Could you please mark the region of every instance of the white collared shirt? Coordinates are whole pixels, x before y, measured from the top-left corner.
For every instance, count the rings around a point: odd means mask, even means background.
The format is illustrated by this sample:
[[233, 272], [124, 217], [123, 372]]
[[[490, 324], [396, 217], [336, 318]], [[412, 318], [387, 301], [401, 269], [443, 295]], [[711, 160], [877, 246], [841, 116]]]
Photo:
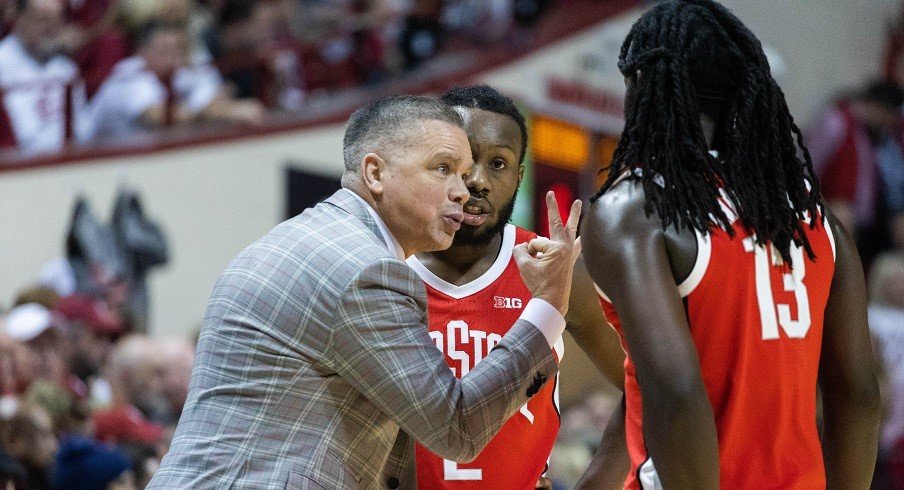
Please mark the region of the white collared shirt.
[[388, 228], [385, 223], [369, 203], [356, 193], [350, 190], [344, 189], [356, 198], [367, 210], [375, 221], [389, 250], [394, 251], [397, 257], [403, 261], [406, 259], [404, 252], [400, 244], [394, 237]]

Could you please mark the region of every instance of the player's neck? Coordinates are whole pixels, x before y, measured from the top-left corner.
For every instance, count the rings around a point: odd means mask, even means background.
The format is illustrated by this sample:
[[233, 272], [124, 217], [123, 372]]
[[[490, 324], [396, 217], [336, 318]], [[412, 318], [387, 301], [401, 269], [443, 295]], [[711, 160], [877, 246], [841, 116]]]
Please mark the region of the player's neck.
[[500, 251], [503, 233], [498, 233], [488, 242], [476, 245], [454, 244], [446, 250], [417, 255], [426, 268], [438, 277], [451, 284], [458, 286], [468, 283], [486, 273], [495, 262]]

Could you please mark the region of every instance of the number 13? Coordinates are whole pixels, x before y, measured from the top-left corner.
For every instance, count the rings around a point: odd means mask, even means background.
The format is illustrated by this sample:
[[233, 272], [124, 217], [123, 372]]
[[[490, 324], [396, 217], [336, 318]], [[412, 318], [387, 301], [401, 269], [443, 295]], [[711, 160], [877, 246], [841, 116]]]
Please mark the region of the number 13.
[[792, 321], [790, 305], [782, 303], [778, 304], [774, 303], [771, 276], [771, 266], [783, 266], [783, 259], [772, 246], [765, 247], [755, 244], [755, 237], [747, 237], [743, 242], [746, 252], [754, 252], [756, 289], [762, 327], [762, 340], [773, 340], [779, 338], [778, 326], [780, 325], [789, 338], [804, 338], [811, 325], [811, 318], [807, 290], [803, 282], [805, 275], [805, 263], [802, 249], [792, 243], [790, 253], [793, 268], [788, 272], [782, 272], [783, 288], [785, 292], [794, 292], [795, 300], [797, 304], [797, 319]]

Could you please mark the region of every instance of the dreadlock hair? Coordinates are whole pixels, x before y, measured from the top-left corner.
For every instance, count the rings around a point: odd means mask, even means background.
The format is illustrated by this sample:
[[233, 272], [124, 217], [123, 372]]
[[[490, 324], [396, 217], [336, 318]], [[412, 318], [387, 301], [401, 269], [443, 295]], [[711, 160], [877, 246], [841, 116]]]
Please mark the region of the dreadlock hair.
[[521, 135], [521, 149], [519, 159], [519, 164], [523, 164], [527, 146], [527, 130], [524, 116], [517, 108], [512, 100], [489, 85], [478, 85], [466, 87], [454, 87], [443, 94], [440, 99], [452, 108], [456, 106], [481, 109], [510, 117], [518, 124]]
[[[607, 191], [625, 173], [640, 181], [645, 191], [647, 216], [655, 210], [661, 218], [663, 227], [692, 228], [707, 234], [714, 223], [734, 235], [729, 219], [719, 203], [720, 188], [729, 196], [744, 226], [753, 232], [758, 245], [772, 244], [789, 264], [791, 243], [803, 247], [811, 259], [815, 257], [801, 222], [807, 216], [820, 216], [823, 206], [817, 179], [800, 131], [789, 112], [783, 93], [770, 74], [770, 67], [759, 40], [726, 8], [711, 0], [667, 0], [652, 8], [633, 25], [620, 51], [619, 68], [625, 76], [636, 78], [636, 96], [626, 101], [626, 123], [607, 178], [594, 200]], [[716, 127], [713, 144], [719, 151], [718, 158], [709, 153], [700, 119], [701, 113], [711, 117]]]

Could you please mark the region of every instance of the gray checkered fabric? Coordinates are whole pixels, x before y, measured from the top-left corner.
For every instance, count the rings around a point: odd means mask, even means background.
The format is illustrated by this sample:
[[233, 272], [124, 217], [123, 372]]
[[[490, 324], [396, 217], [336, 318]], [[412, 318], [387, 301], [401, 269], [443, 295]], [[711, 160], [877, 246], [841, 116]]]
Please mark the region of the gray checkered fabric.
[[281, 224], [239, 254], [215, 283], [202, 328], [187, 402], [170, 450], [148, 488], [327, 488], [415, 488], [413, 439], [445, 458], [464, 462], [475, 458], [500, 427], [528, 399], [526, 393], [539, 375], [552, 380], [558, 367], [541, 332], [525, 321], [517, 322], [497, 347], [466, 376], [457, 380], [427, 333], [426, 294], [421, 279], [389, 250], [367, 210], [348, 190], [340, 190], [326, 201]]

